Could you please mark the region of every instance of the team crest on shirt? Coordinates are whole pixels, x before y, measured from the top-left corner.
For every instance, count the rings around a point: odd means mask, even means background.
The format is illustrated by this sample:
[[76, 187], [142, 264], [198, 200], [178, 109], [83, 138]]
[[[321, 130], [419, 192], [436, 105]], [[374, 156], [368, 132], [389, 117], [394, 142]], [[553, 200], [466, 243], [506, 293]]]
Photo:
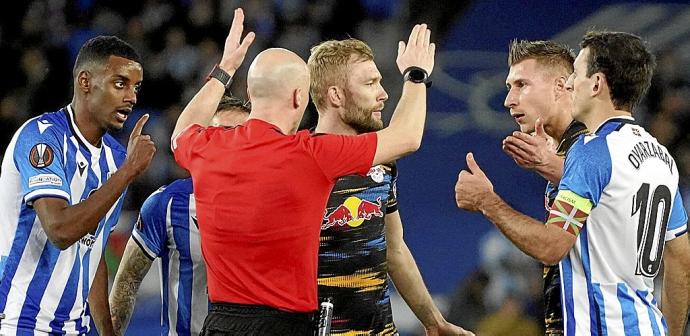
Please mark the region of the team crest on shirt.
[[40, 143], [33, 146], [30, 151], [29, 156], [29, 161], [32, 166], [36, 168], [44, 168], [48, 166], [53, 162], [54, 158], [54, 151], [48, 144]]
[[381, 165], [377, 165], [377, 166], [372, 167], [366, 175], [371, 177], [373, 181], [379, 183], [383, 182], [385, 172]]

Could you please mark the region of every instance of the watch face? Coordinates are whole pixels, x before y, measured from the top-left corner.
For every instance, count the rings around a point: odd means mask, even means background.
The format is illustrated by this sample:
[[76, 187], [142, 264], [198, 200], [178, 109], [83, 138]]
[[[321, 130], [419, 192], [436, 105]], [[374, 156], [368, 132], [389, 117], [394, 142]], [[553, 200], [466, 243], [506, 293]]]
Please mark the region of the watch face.
[[420, 82], [424, 80], [425, 79], [425, 75], [423, 71], [416, 69], [409, 71], [409, 76], [412, 81], [416, 82]]
[[417, 69], [413, 69], [407, 72], [407, 79], [414, 83], [423, 83], [426, 78], [426, 75], [423, 70]]

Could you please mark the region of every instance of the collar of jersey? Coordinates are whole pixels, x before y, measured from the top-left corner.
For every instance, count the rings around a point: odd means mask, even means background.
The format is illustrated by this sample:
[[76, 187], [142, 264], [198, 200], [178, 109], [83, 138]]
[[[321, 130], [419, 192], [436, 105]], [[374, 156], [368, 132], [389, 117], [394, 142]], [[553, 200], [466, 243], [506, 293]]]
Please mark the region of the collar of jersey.
[[[93, 145], [88, 141], [85, 138], [79, 129], [74, 121], [74, 114], [70, 103], [66, 108], [70, 126], [77, 138], [78, 142], [79, 142], [90, 151], [92, 155], [98, 157], [102, 149]], [[104, 140], [101, 140], [101, 144], [102, 142]]]
[[599, 134], [607, 124], [612, 122], [619, 121], [633, 121], [635, 120], [632, 116], [618, 115], [620, 116], [615, 116], [607, 119], [602, 122], [593, 134], [596, 135], [601, 135]]

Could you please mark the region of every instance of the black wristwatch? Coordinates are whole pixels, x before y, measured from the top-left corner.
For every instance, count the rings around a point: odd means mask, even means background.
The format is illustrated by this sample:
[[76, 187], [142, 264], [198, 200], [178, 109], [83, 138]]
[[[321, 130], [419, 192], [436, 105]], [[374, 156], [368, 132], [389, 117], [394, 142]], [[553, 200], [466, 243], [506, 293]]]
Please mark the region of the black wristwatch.
[[214, 78], [221, 82], [227, 91], [228, 91], [232, 83], [232, 76], [222, 69], [216, 64], [212, 71], [211, 72], [208, 76], [207, 80]]
[[424, 83], [427, 88], [431, 87], [432, 82], [429, 80], [429, 76], [427, 72], [422, 68], [414, 66], [406, 68], [403, 73], [404, 81], [410, 81], [414, 83]]

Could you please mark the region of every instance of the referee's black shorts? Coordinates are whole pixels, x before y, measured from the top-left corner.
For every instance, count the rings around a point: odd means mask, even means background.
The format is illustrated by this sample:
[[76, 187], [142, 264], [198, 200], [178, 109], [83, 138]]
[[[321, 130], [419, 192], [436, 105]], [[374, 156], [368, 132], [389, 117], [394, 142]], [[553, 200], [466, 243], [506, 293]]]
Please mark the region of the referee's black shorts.
[[215, 302], [211, 304], [208, 316], [205, 320], [200, 336], [223, 336], [227, 335], [238, 336], [314, 336], [316, 328], [315, 313], [295, 313], [282, 311], [268, 306], [252, 305]]

